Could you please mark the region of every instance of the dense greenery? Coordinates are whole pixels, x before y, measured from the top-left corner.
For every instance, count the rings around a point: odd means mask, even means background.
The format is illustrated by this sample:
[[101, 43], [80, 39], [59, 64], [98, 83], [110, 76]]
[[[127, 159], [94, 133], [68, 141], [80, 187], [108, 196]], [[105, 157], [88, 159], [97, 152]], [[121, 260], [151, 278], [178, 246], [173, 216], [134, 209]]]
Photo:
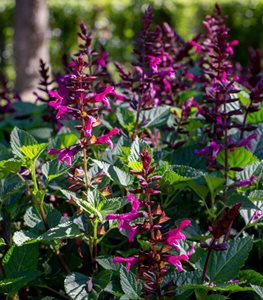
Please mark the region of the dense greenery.
[[[246, 299], [259, 300], [263, 295], [262, 256], [263, 156], [263, 77], [260, 67], [261, 53], [255, 49], [250, 51], [249, 65], [237, 67], [233, 60], [239, 41], [232, 38], [220, 8], [217, 4], [204, 19], [204, 32], [185, 41], [167, 22], [159, 23], [150, 6], [146, 7], [133, 43], [132, 65], [128, 60], [125, 67], [120, 61], [115, 63], [116, 82], [109, 69], [111, 54], [94, 42], [84, 22], [80, 23], [76, 51], [54, 79], [50, 78], [48, 66], [42, 61], [40, 65], [41, 81], [35, 94], [36, 103], [22, 102], [5, 83], [1, 85], [0, 98], [0, 298], [13, 300], [88, 299], [119, 299], [123, 300], [158, 299], [203, 300]], [[72, 26], [73, 20], [66, 24]]]

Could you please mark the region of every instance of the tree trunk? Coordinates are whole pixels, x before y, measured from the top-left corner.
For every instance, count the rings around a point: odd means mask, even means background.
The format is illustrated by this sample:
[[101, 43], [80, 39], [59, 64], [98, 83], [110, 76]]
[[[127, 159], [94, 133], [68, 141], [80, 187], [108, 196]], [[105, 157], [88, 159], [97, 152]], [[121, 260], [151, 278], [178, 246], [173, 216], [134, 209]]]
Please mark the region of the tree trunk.
[[49, 58], [48, 51], [48, 11], [47, 0], [16, 0], [15, 13], [15, 22], [14, 27], [15, 31], [14, 36], [14, 43], [15, 65], [16, 75], [15, 88], [16, 92], [20, 95], [23, 100], [30, 100], [34, 99], [32, 93], [37, 87], [39, 79], [39, 61], [41, 57], [47, 63]]

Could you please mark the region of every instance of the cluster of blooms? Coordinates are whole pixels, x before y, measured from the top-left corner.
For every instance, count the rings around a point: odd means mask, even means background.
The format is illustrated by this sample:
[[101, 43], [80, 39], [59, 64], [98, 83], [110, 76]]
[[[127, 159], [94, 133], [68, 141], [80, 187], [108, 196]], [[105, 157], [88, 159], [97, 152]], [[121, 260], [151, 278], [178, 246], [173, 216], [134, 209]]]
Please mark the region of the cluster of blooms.
[[106, 73], [106, 59], [108, 55], [105, 51], [100, 56], [91, 48], [92, 36], [88, 33], [85, 24], [81, 23], [79, 37], [84, 43], [80, 45], [80, 50], [75, 57], [70, 63], [68, 67], [69, 73], [61, 77], [59, 81], [59, 86], [57, 91], [49, 91], [49, 95], [53, 100], [49, 102], [49, 106], [53, 107], [57, 111], [56, 115], [56, 119], [61, 120], [67, 119], [78, 121], [78, 124], [74, 127], [81, 132], [81, 136], [79, 142], [75, 145], [58, 150], [56, 149], [50, 149], [48, 154], [59, 154], [58, 158], [60, 162], [64, 160], [70, 167], [72, 159], [81, 149], [85, 149], [89, 144], [106, 144], [111, 148], [114, 146], [110, 138], [120, 132], [118, 128], [114, 128], [107, 133], [96, 138], [92, 133], [92, 128], [101, 124], [99, 117], [97, 103], [102, 103], [104, 108], [109, 108], [110, 105], [108, 97], [110, 96], [118, 98], [122, 98], [122, 96], [116, 93], [112, 85], [105, 86], [105, 81], [101, 80]]
[[[139, 250], [138, 254], [126, 258], [117, 256], [113, 260], [114, 263], [122, 262], [126, 263], [126, 270], [129, 271], [132, 265], [137, 265], [137, 274], [144, 282], [144, 286], [142, 292], [145, 297], [160, 295], [162, 293], [160, 285], [163, 281], [162, 276], [169, 271], [168, 264], [174, 265], [179, 272], [183, 270], [181, 261], [188, 261], [190, 256], [194, 250], [193, 246], [186, 254], [181, 247], [179, 241], [187, 239], [181, 230], [190, 225], [190, 220], [183, 220], [177, 228], [172, 229], [165, 233], [162, 233], [162, 224], [169, 219], [162, 210], [159, 205], [155, 205], [150, 196], [159, 194], [159, 184], [155, 183], [162, 177], [157, 175], [153, 175], [155, 167], [151, 166], [152, 158], [148, 150], [146, 149], [141, 153], [142, 167], [142, 171], [131, 170], [131, 172], [136, 175], [139, 183], [139, 187], [130, 191], [128, 198], [131, 203], [131, 212], [120, 214], [111, 214], [107, 216], [107, 220], [119, 220], [119, 230], [128, 232], [128, 236], [129, 242], [133, 242], [137, 234], [143, 234], [148, 236], [149, 246], [149, 250]], [[134, 194], [141, 194], [141, 199], [136, 198]], [[180, 255], [171, 254], [176, 250]], [[165, 292], [165, 288], [161, 288]]]
[[[235, 95], [239, 92], [234, 83], [239, 79], [232, 75], [233, 69], [230, 59], [233, 54], [233, 47], [239, 43], [235, 40], [228, 43], [228, 36], [229, 30], [225, 25], [225, 20], [221, 15], [220, 7], [216, 5], [214, 16], [207, 16], [204, 22], [204, 25], [207, 31], [206, 39], [200, 44], [195, 45], [197, 51], [203, 54], [202, 60], [203, 60], [202, 68], [206, 78], [204, 83], [205, 87], [204, 105], [200, 108], [199, 112], [206, 120], [209, 125], [205, 129], [210, 141], [206, 147], [195, 152], [203, 157], [205, 154], [209, 163], [208, 167], [217, 169], [224, 170], [226, 178], [229, 171], [239, 171], [243, 170], [239, 166], [230, 168], [226, 158], [224, 165], [219, 164], [216, 160], [218, 154], [222, 151], [227, 159], [228, 151], [233, 151], [238, 147], [251, 147], [251, 141], [257, 138], [256, 133], [252, 133], [244, 138], [243, 133], [252, 131], [257, 127], [246, 124], [246, 116], [241, 124], [236, 117], [245, 113], [239, 105], [239, 98]], [[240, 138], [234, 141], [228, 132], [233, 129], [240, 131]], [[243, 186], [251, 183], [255, 177], [249, 179], [251, 180], [237, 182], [234, 184]], [[230, 105], [238, 108], [230, 109]]]
[[[143, 31], [136, 36], [134, 53], [137, 60], [133, 64], [133, 71], [129, 72], [119, 63], [115, 63], [120, 75], [121, 79], [119, 86], [122, 90], [126, 101], [129, 101], [131, 108], [136, 111], [136, 123], [133, 138], [137, 133], [139, 122], [141, 112], [163, 104], [173, 105], [179, 103], [179, 99], [174, 99], [175, 91], [179, 92], [188, 89], [194, 82], [194, 75], [188, 72], [189, 68], [193, 67], [194, 63], [190, 58], [190, 51], [193, 47], [190, 42], [186, 42], [165, 22], [162, 27], [157, 26], [152, 30], [152, 25], [153, 15], [151, 5], [145, 11], [143, 26]], [[149, 120], [144, 119], [140, 122], [145, 125]], [[174, 131], [174, 127], [170, 130]], [[179, 132], [182, 134], [185, 132]]]

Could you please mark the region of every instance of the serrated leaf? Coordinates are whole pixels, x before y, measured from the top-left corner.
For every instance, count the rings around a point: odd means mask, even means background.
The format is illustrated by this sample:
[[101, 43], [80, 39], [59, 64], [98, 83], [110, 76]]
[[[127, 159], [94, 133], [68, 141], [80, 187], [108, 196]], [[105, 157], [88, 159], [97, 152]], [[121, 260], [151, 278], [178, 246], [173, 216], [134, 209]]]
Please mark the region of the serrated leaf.
[[141, 126], [144, 128], [148, 128], [159, 127], [164, 125], [167, 123], [170, 116], [170, 107], [168, 106], [158, 106], [160, 107], [155, 107], [149, 110], [143, 112], [140, 116], [140, 122], [144, 121], [142, 122], [146, 125]]
[[70, 274], [65, 278], [64, 283], [64, 287], [67, 294], [68, 295], [74, 300], [85, 300], [89, 299], [88, 296], [88, 285], [91, 284], [91, 278], [86, 276], [86, 275], [79, 273], [75, 272]]
[[251, 113], [248, 114], [247, 119], [248, 123], [253, 124], [259, 124], [263, 122], [263, 107], [261, 107], [259, 111]]
[[254, 270], [248, 269], [249, 270], [244, 270], [240, 271], [240, 277], [241, 281], [247, 281], [248, 283], [260, 286], [263, 286], [263, 275], [259, 273]]
[[25, 155], [21, 152], [21, 147], [26, 146], [37, 144], [38, 144], [37, 140], [31, 135], [25, 131], [15, 127], [11, 133], [10, 140], [11, 147], [14, 154], [21, 158]]
[[103, 170], [108, 177], [113, 181], [120, 185], [125, 186], [129, 186], [131, 185], [133, 181], [133, 177], [128, 173], [115, 166], [109, 164], [105, 162], [94, 159], [91, 160], [95, 163], [95, 164], [99, 166], [99, 168]]
[[136, 138], [133, 142], [130, 149], [130, 153], [128, 157], [128, 161], [131, 162], [136, 162], [140, 161], [140, 155], [146, 147], [151, 153], [151, 150], [147, 144], [142, 140], [137, 137]]
[[[258, 161], [258, 158], [255, 156], [250, 152], [244, 148], [238, 147], [240, 148], [235, 148], [235, 150], [233, 151], [229, 151], [228, 149], [228, 167], [232, 168], [233, 167], [245, 167], [250, 164], [254, 163]], [[224, 151], [221, 151], [218, 155], [216, 159], [219, 164], [224, 165], [225, 158], [225, 154]]]
[[128, 165], [130, 169], [138, 171], [142, 171], [143, 167], [143, 164], [140, 162], [129, 162]]
[[241, 203], [242, 210], [243, 209], [257, 209], [257, 206], [247, 197], [243, 195], [241, 195], [234, 191], [230, 191], [232, 192], [228, 193], [227, 200], [226, 204], [230, 207], [237, 203]]
[[13, 159], [7, 159], [9, 160], [4, 160], [0, 161], [0, 179], [6, 176], [11, 173], [17, 173], [19, 170], [21, 166], [21, 162], [17, 160]]
[[212, 251], [209, 261], [206, 274], [212, 282], [221, 283], [231, 280], [237, 276], [240, 269], [244, 264], [253, 245], [253, 241], [251, 237], [245, 237], [247, 238], [233, 240], [229, 242], [228, 249], [224, 251]]
[[68, 171], [71, 168], [65, 163], [60, 163], [57, 158], [53, 160], [42, 165], [42, 172], [46, 178], [50, 181], [59, 177]]
[[98, 264], [104, 268], [104, 269], [109, 270], [119, 271], [120, 267], [120, 264], [113, 263], [112, 261], [114, 257], [115, 256], [110, 256], [106, 255], [108, 256], [104, 255], [106, 256], [98, 256], [96, 260], [97, 260]]
[[101, 294], [109, 283], [111, 279], [112, 273], [112, 271], [108, 270], [103, 270], [94, 276], [92, 279], [93, 286], [92, 289], [89, 294], [88, 297], [89, 300], [95, 300], [99, 299], [100, 294]]
[[129, 297], [129, 299], [135, 300], [137, 299], [141, 299], [140, 296], [142, 286], [138, 280], [136, 279], [136, 275], [131, 272], [127, 272], [125, 268], [122, 266], [121, 265], [120, 274], [120, 281], [123, 292]]
[[212, 173], [210, 174], [206, 174], [204, 177], [206, 181], [208, 187], [212, 197], [213, 199], [216, 195], [218, 190], [223, 184], [225, 180], [221, 177], [218, 176], [220, 175], [216, 173]]
[[239, 172], [237, 172], [236, 179], [238, 180], [242, 180], [249, 179], [252, 175], [256, 175], [256, 174], [261, 166], [262, 169], [262, 162], [259, 162], [259, 161], [252, 164], [250, 164], [243, 169], [243, 171]]
[[4, 200], [8, 199], [11, 195], [15, 194], [21, 188], [26, 185], [18, 178], [18, 176], [11, 174], [13, 175], [8, 175], [8, 176], [0, 180], [0, 200]]
[[20, 246], [26, 243], [34, 243], [42, 241], [43, 242], [48, 242], [56, 240], [76, 238], [82, 234], [78, 226], [71, 221], [67, 221], [67, 222], [62, 223], [50, 229], [44, 233], [38, 236], [35, 230], [29, 230], [25, 231], [21, 230], [14, 233], [13, 239], [16, 245]]
[[263, 286], [253, 285], [251, 283], [251, 286], [256, 293], [261, 297], [262, 300], [263, 298]]
[[263, 190], [257, 190], [250, 192], [250, 193], [248, 197], [251, 201], [263, 201]]
[[172, 185], [176, 183], [184, 182], [186, 181], [190, 181], [199, 177], [205, 176], [204, 175], [203, 171], [197, 170], [188, 166], [178, 165], [174, 165], [176, 166], [172, 166], [172, 169], [167, 171], [164, 175], [162, 179], [164, 181]]
[[46, 143], [42, 143], [40, 144], [28, 145], [20, 147], [20, 151], [24, 154], [25, 157], [31, 160], [33, 160], [37, 158], [46, 147], [47, 145]]
[[135, 125], [135, 116], [133, 111], [131, 111], [127, 108], [122, 108], [118, 107], [116, 111], [116, 115], [119, 122], [121, 126], [129, 132], [133, 132], [132, 131]]

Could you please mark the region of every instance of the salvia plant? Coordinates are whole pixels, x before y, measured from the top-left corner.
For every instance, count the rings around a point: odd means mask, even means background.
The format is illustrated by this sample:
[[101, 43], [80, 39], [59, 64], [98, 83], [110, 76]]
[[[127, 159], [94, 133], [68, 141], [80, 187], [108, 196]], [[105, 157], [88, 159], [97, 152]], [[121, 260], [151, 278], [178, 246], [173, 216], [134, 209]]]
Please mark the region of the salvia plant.
[[140, 32], [135, 36], [133, 61], [124, 65], [114, 61], [115, 70], [107, 67], [111, 55], [96, 40], [83, 22], [78, 35], [78, 51], [65, 64], [60, 74], [51, 74], [51, 67], [40, 60], [40, 80], [35, 103], [22, 102], [13, 92], [4, 76], [0, 77], [0, 198], [1, 202], [0, 229], [0, 287], [1, 299], [102, 299], [195, 299], [199, 300], [226, 299], [263, 299], [262, 254], [262, 234], [263, 114], [263, 79], [260, 66], [261, 56], [259, 49], [248, 49], [251, 60], [249, 67], [233, 61], [234, 48], [238, 46], [238, 41], [232, 38], [226, 20], [217, 4], [213, 14], [206, 17], [203, 23], [205, 30], [187, 42], [167, 23], [156, 25], [152, 8], [148, 7], [144, 14]]

